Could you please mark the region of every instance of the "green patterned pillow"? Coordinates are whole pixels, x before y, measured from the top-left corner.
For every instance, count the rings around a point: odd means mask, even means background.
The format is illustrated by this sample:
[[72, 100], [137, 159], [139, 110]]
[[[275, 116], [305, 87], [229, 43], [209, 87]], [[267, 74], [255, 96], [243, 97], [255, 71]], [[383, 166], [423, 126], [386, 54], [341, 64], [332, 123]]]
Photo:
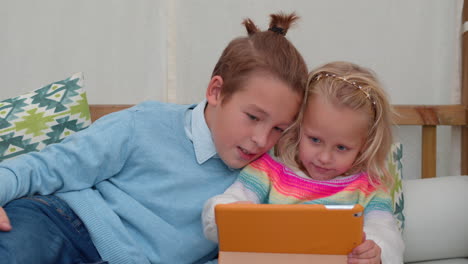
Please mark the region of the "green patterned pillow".
[[82, 73], [77, 73], [64, 80], [55, 82], [29, 93], [16, 97], [0, 101], [0, 162], [7, 159], [15, 157], [21, 154], [33, 151], [38, 151], [50, 144], [60, 142], [64, 137], [88, 127], [91, 123], [90, 114], [86, 94], [83, 89], [83, 77]]
[[394, 214], [396, 218], [398, 225], [399, 230], [403, 232], [405, 218], [403, 210], [404, 208], [404, 197], [402, 187], [402, 143], [396, 143], [392, 145], [390, 154], [387, 161], [388, 169], [390, 173], [394, 176], [394, 185], [391, 191], [391, 198], [392, 196]]

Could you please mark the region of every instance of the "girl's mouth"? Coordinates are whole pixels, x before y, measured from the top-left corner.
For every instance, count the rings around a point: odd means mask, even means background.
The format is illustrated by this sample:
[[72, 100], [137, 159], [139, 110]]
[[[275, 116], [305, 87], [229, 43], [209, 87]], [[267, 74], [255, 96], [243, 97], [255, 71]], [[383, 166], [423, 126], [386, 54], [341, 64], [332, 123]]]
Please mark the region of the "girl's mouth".
[[316, 171], [321, 174], [324, 174], [330, 171], [331, 169], [321, 167], [314, 164], [315, 165], [313, 165]]

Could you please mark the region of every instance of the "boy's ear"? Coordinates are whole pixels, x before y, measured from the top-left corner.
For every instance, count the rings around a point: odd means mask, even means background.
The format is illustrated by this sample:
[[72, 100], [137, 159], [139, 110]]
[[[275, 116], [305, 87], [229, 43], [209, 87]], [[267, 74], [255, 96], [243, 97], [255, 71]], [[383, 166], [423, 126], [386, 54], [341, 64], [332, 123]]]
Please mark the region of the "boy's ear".
[[223, 85], [223, 78], [217, 75], [212, 77], [208, 85], [206, 93], [206, 98], [209, 105], [215, 106], [220, 103], [221, 103], [221, 93]]

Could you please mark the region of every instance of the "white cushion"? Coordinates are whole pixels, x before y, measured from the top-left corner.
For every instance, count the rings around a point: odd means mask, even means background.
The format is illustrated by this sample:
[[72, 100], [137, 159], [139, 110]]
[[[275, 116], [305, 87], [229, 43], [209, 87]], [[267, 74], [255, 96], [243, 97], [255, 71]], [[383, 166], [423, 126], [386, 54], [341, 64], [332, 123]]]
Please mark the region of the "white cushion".
[[[429, 261], [415, 262], [411, 262], [411, 264], [463, 264], [468, 264], [468, 258], [458, 258], [454, 259], [449, 259], [439, 260]], [[407, 264], [410, 264], [410, 263], [407, 262]]]
[[447, 176], [429, 179], [404, 180], [403, 185], [403, 190], [405, 197], [405, 214], [406, 218], [403, 236], [406, 246], [404, 258], [405, 262], [411, 262], [432, 260], [454, 258], [461, 258], [468, 257], [468, 176]]

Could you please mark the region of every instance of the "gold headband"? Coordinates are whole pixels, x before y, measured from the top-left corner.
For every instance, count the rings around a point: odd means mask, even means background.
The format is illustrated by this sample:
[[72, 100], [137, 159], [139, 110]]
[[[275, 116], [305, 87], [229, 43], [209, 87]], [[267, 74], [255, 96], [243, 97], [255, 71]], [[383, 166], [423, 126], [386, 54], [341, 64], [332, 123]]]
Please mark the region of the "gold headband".
[[345, 82], [355, 87], [364, 93], [366, 96], [371, 102], [374, 108], [375, 108], [376, 103], [371, 97], [369, 93], [370, 92], [365, 91], [362, 86], [357, 84], [356, 82], [347, 80], [345, 77], [338, 76], [334, 74], [328, 73], [319, 73], [314, 79], [317, 81], [321, 79], [323, 77], [331, 77]]

